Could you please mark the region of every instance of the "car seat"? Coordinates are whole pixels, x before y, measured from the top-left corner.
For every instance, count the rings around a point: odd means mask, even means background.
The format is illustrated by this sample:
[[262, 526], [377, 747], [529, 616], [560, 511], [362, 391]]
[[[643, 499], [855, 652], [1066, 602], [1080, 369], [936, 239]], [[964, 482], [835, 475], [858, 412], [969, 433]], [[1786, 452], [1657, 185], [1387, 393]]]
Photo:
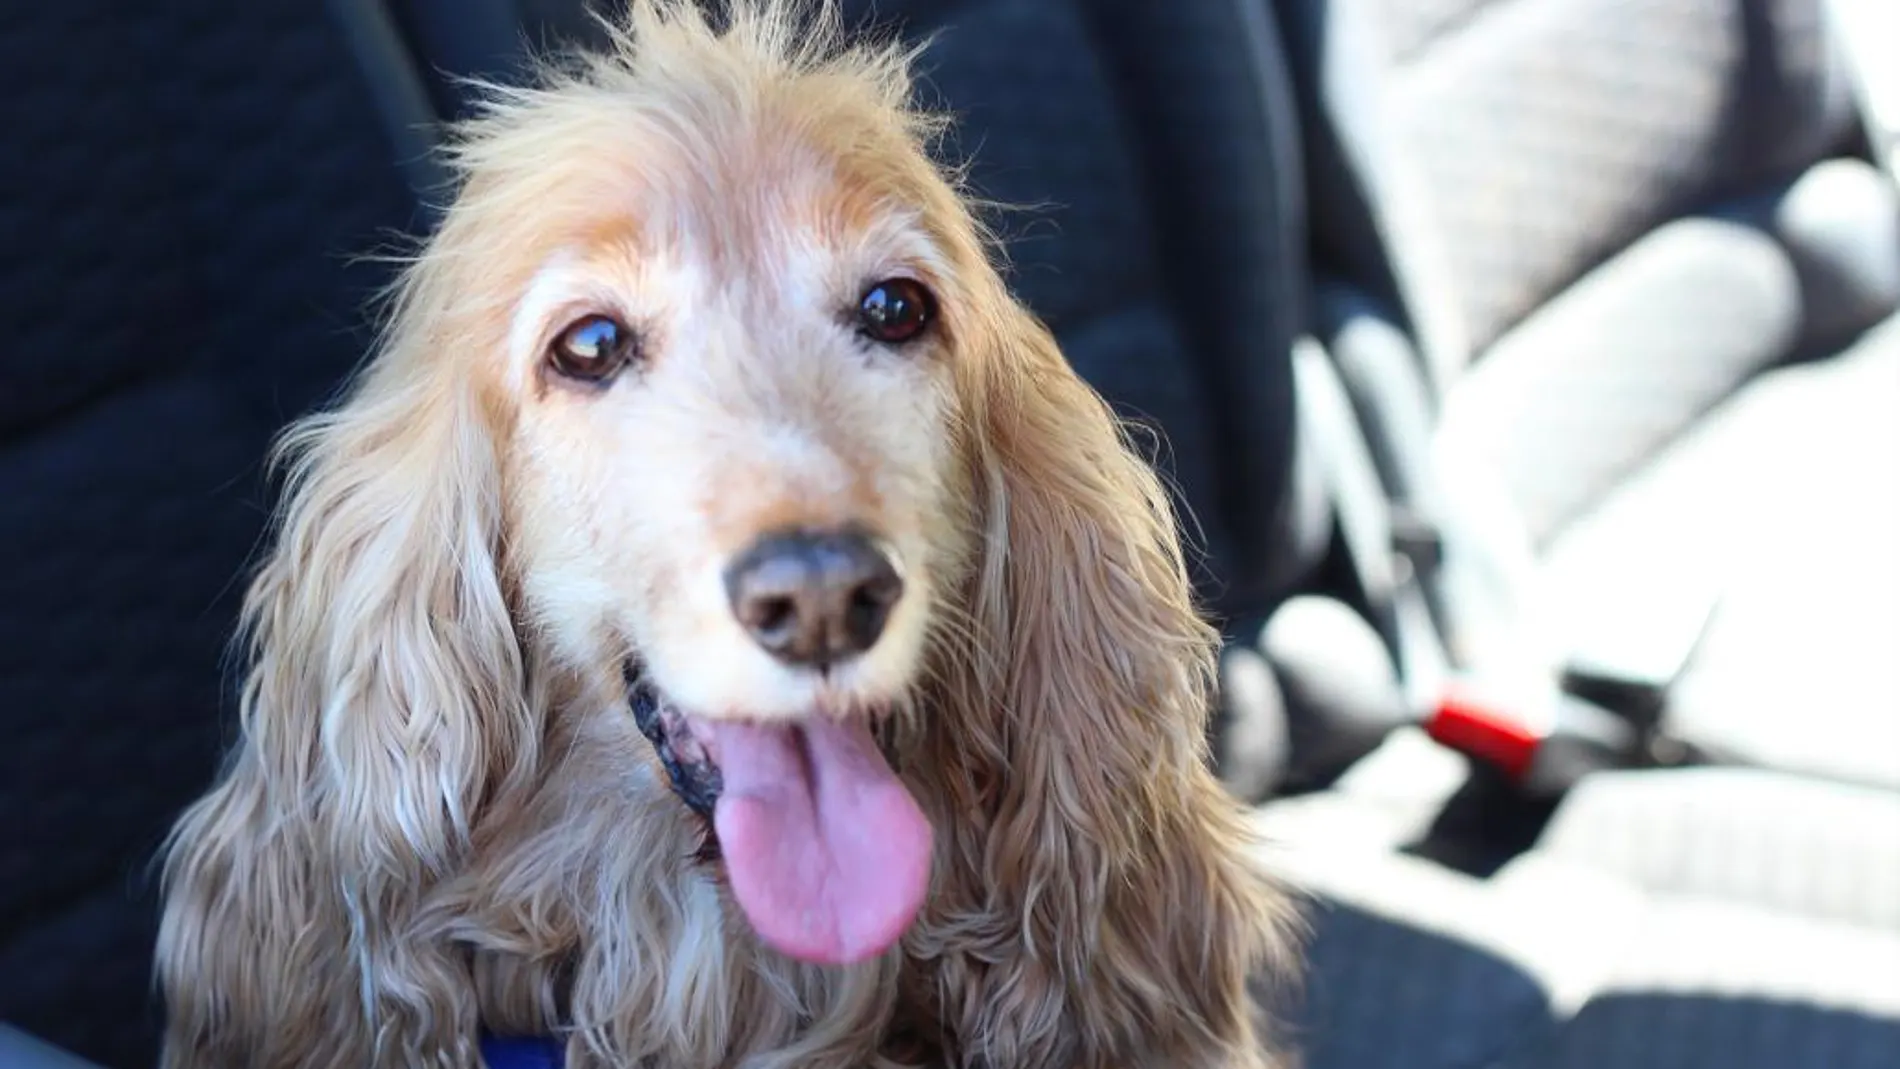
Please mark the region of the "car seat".
[[[1308, 1066], [1881, 1065], [1900, 1040], [1899, 946], [1889, 901], [1900, 872], [1900, 811], [1894, 810], [1893, 620], [1859, 605], [1894, 584], [1885, 552], [1900, 493], [1890, 406], [1895, 395], [1896, 201], [1890, 180], [1861, 156], [1850, 94], [1818, 5], [1798, 1], [1276, 0], [1305, 120], [1317, 332], [1383, 499], [1369, 506], [1387, 540], [1363, 551], [1414, 568], [1411, 590], [1428, 608], [1424, 655], [1396, 640], [1420, 633], [1417, 617], [1382, 636], [1426, 696], [1449, 674], [1529, 668], [1663, 695], [1661, 735], [1736, 767], [1586, 774], [1558, 801], [1511, 798], [1483, 768], [1403, 730], [1323, 792], [1275, 801], [1261, 812], [1280, 866], [1316, 897]], [[1398, 618], [1409, 581], [1399, 577], [1373, 620]]]
[[1420, 569], [1453, 669], [1502, 656], [1547, 657], [1556, 668], [1655, 689], [1669, 740], [1712, 756], [1900, 787], [1900, 602], [1900, 566], [1890, 548], [1900, 536], [1900, 329], [1887, 320], [1900, 301], [1900, 201], [1892, 177], [1867, 160], [1850, 55], [1817, 0], [1274, 0], [1288, 40], [1306, 134], [1319, 333], [1346, 385], [1400, 526], [1435, 549]]

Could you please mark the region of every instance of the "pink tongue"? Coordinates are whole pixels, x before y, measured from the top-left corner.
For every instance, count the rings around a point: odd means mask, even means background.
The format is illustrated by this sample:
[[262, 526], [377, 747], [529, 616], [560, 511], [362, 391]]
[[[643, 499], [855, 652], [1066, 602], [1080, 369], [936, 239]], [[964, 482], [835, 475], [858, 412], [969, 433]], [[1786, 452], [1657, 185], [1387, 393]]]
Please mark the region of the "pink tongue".
[[866, 725], [815, 719], [800, 725], [771, 726], [703, 721], [713, 735], [724, 784], [715, 811], [715, 825], [734, 895], [759, 937], [784, 954], [820, 964], [846, 964], [877, 955], [898, 940], [922, 906], [930, 868], [932, 829], [919, 808], [878, 751]]

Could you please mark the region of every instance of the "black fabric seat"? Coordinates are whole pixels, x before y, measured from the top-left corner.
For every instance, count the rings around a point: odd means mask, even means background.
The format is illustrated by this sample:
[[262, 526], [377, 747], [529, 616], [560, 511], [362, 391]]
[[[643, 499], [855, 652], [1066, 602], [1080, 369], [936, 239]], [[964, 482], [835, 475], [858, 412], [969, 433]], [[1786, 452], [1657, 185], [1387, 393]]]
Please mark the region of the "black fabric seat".
[[8, 737], [0, 756], [0, 1017], [113, 1066], [151, 1064], [149, 949], [154, 927], [149, 858], [175, 813], [204, 787], [217, 760], [227, 702], [223, 665], [243, 568], [266, 517], [258, 471], [267, 440], [283, 422], [329, 391], [364, 351], [364, 301], [386, 280], [380, 268], [350, 261], [415, 219], [402, 161], [373, 88], [359, 75], [348, 32], [319, 6], [212, 2], [148, 5], [82, 0], [58, 5], [6, 3], [0, 49], [14, 86], [0, 106], [9, 145], [0, 170], [0, 512], [0, 710]]

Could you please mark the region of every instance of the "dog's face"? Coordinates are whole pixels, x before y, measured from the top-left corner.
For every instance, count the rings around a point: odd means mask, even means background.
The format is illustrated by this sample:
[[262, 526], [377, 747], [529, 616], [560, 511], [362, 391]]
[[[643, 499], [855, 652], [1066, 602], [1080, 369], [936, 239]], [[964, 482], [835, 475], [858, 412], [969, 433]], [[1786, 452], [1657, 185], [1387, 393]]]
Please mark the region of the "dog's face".
[[[508, 322], [507, 384], [517, 413], [509, 450], [510, 536], [529, 615], [565, 659], [590, 670], [631, 654], [669, 699], [695, 717], [782, 720], [878, 707], [901, 698], [915, 676], [944, 566], [957, 555], [958, 526], [951, 515], [953, 442], [943, 258], [904, 182], [854, 169], [849, 156], [765, 119], [692, 140], [628, 129], [618, 143], [574, 147], [608, 157], [600, 166], [627, 176], [620, 196], [579, 239], [559, 245], [533, 270]], [[921, 159], [898, 178], [924, 173]]]
[[[956, 199], [894, 115], [874, 107], [839, 107], [820, 83], [746, 95], [683, 123], [684, 103], [656, 109], [576, 107], [579, 120], [541, 138], [554, 162], [541, 197], [511, 196], [524, 212], [534, 254], [508, 295], [498, 393], [509, 416], [502, 442], [505, 540], [527, 624], [565, 666], [593, 678], [626, 670], [638, 677], [633, 710], [688, 805], [711, 817], [734, 889], [761, 933], [785, 951], [820, 960], [848, 961], [886, 948], [916, 912], [929, 874], [931, 830], [873, 741], [877, 718], [904, 704], [924, 671], [925, 645], [972, 540], [958, 453], [956, 306], [969, 301], [947, 247]], [[474, 183], [451, 225], [482, 227], [484, 192]]]

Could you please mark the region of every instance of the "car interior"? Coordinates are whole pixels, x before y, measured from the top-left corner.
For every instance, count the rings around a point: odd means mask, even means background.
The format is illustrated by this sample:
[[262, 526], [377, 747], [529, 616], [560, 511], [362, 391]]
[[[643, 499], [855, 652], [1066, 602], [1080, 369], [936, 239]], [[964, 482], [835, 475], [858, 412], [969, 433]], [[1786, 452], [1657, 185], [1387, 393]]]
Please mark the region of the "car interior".
[[[1076, 369], [1139, 427], [1183, 508], [1199, 592], [1226, 640], [1211, 748], [1224, 780], [1256, 809], [1266, 859], [1307, 901], [1303, 978], [1268, 998], [1276, 1033], [1308, 1069], [1640, 1067], [1847, 1069], [1900, 1066], [1900, 155], [1900, 19], [1863, 0], [847, 0], [846, 21], [920, 40], [919, 92], [958, 120], [941, 149], [998, 208], [1014, 290], [1051, 325]], [[67, 2], [5, 5], [0, 52], [14, 85], [0, 100], [12, 149], [0, 155], [0, 316], [0, 707], [10, 731], [0, 750], [0, 1067], [153, 1065], [161, 1016], [149, 982], [157, 899], [152, 859], [173, 819], [211, 780], [235, 711], [229, 635], [274, 497], [262, 460], [274, 432], [333, 393], [366, 353], [387, 250], [432, 225], [445, 188], [431, 149], [475, 100], [469, 79], [518, 77], [529, 54], [600, 33], [583, 0], [331, 0], [323, 4]]]

